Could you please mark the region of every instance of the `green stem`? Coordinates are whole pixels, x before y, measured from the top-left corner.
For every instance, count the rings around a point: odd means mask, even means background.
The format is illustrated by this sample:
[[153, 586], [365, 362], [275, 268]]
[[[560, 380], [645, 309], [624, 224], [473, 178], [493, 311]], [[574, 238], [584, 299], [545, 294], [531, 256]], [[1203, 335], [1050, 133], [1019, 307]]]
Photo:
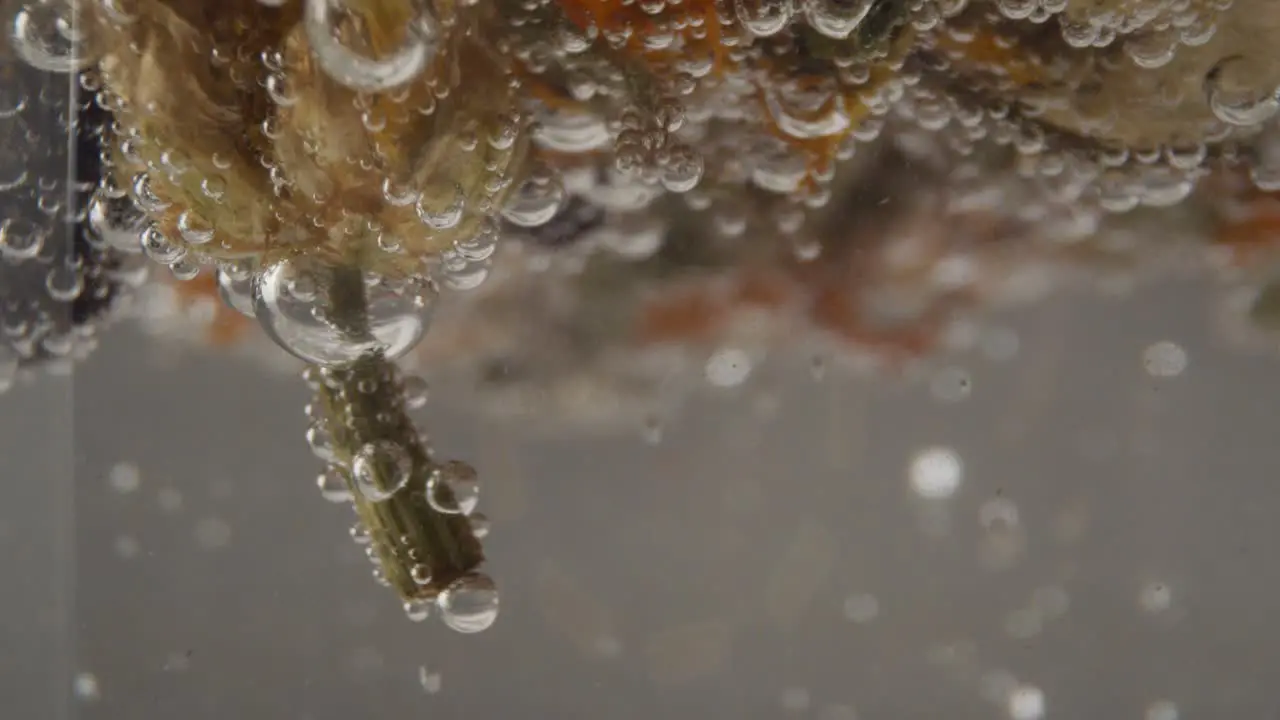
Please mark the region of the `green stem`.
[[[438, 512], [428, 500], [428, 483], [438, 467], [404, 407], [404, 390], [398, 368], [379, 354], [368, 355], [343, 368], [325, 370], [316, 392], [317, 407], [323, 410], [322, 420], [339, 463], [343, 466], [356, 511], [379, 557], [385, 577], [405, 601], [428, 600], [484, 562], [484, 553], [467, 516]], [[361, 492], [351, 471], [354, 459], [367, 444], [388, 441], [404, 449], [413, 463], [409, 481], [384, 500], [374, 501]], [[333, 271], [329, 292], [332, 321], [350, 333], [367, 334], [363, 275], [358, 269], [343, 268]], [[448, 508], [453, 502], [447, 487], [436, 487], [435, 496], [441, 505]], [[375, 483], [384, 490], [392, 490], [396, 484], [392, 478], [375, 477]], [[375, 472], [386, 471], [373, 462]]]

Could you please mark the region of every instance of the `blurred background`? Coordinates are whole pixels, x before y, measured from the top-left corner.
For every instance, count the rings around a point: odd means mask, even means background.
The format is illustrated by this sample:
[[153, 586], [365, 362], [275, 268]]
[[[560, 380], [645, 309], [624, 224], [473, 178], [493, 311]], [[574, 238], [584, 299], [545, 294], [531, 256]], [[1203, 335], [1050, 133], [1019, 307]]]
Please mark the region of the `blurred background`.
[[1226, 342], [1211, 309], [1218, 291], [1197, 279], [1172, 279], [1127, 295], [1072, 292], [992, 321], [1000, 340], [937, 359], [919, 373], [859, 377], [834, 365], [820, 374], [809, 357], [774, 357], [731, 390], [706, 386], [660, 432], [549, 429], [473, 411], [467, 392], [429, 374], [436, 394], [418, 416], [443, 455], [468, 459], [480, 472], [490, 570], [501, 590], [501, 615], [489, 632], [470, 636], [408, 621], [347, 534], [352, 512], [321, 500], [312, 479], [319, 469], [302, 438], [307, 390], [297, 375], [197, 347], [174, 350], [124, 326], [72, 375], [20, 384], [0, 400], [0, 446], [9, 480], [0, 512], [0, 550], [6, 572], [0, 696], [10, 717], [160, 718], [538, 717], [1057, 718], [1274, 718], [1280, 709], [1273, 682], [1280, 655], [1275, 611], [1279, 449], [1270, 437], [1276, 358]]
[[[75, 1], [0, 2], [9, 32], [0, 62], [0, 511], [0, 718], [351, 720], [355, 718], [644, 718], [1280, 720], [1279, 446], [1274, 437], [1279, 351], [1280, 63], [1272, 50], [1280, 15], [1262, 0], [1163, 2], [784, 3], [642, 4], [640, 20], [597, 3], [438, 3], [437, 12], [333, 15], [330, 4], [272, 1], [96, 3], [88, 34]], [[397, 586], [404, 597], [428, 598], [474, 567], [430, 546], [425, 559], [400, 551], [427, 536], [478, 533], [501, 600], [495, 625], [474, 635], [408, 617], [400, 597], [376, 582], [349, 503], [328, 502], [316, 484], [323, 467], [303, 433], [320, 422], [356, 426], [330, 472], [352, 474], [378, 432], [419, 454], [383, 501], [432, 529], [408, 540], [383, 534], [383, 560], [453, 573]], [[480, 476], [480, 516], [441, 521], [425, 441], [438, 459], [470, 462]], [[415, 67], [389, 67], [341, 45], [359, 31], [368, 47], [404, 33]], [[298, 361], [272, 343], [261, 325], [346, 392], [317, 410]], [[408, 424], [393, 423], [412, 395], [382, 363], [397, 353], [430, 390]], [[485, 64], [437, 77], [436, 52]], [[351, 359], [384, 374], [333, 379]], [[354, 413], [353, 388], [388, 404]]]

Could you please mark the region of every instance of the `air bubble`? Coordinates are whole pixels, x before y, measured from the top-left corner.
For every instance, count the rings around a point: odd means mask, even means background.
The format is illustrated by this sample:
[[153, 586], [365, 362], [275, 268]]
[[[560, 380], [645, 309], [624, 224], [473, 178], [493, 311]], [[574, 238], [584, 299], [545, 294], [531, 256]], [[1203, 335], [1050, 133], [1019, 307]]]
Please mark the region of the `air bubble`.
[[709, 382], [718, 387], [732, 387], [742, 384], [748, 377], [752, 370], [753, 364], [746, 352], [735, 348], [728, 348], [716, 351], [706, 363], [705, 373]]
[[462, 633], [474, 633], [486, 630], [496, 621], [499, 609], [499, 595], [495, 584], [486, 574], [474, 573], [461, 578], [450, 585], [437, 597], [437, 605], [442, 620], [449, 628]]
[[1162, 341], [1149, 346], [1143, 353], [1143, 363], [1147, 372], [1154, 377], [1167, 378], [1177, 376], [1184, 372], [1189, 362], [1186, 351], [1174, 342]]
[[[336, 270], [305, 258], [296, 258], [280, 262], [266, 269], [256, 280], [254, 288], [255, 316], [271, 338], [284, 349], [308, 362], [324, 366], [344, 365], [365, 356], [379, 354], [389, 359], [399, 358], [413, 348], [423, 336], [429, 321], [431, 304], [420, 297], [400, 292], [368, 272], [345, 281]], [[315, 291], [299, 292], [304, 284]]]
[[346, 472], [340, 465], [329, 465], [317, 478], [317, 485], [323, 498], [327, 501], [335, 503], [345, 503], [350, 502], [354, 499], [349, 486]]
[[909, 471], [909, 483], [914, 493], [922, 498], [936, 500], [950, 498], [958, 491], [963, 478], [963, 465], [960, 457], [953, 449], [942, 447], [933, 447], [920, 451], [912, 460]]
[[1024, 684], [1017, 687], [1008, 695], [1007, 710], [1011, 720], [1039, 720], [1045, 716], [1046, 703], [1043, 691], [1034, 686]]
[[98, 191], [91, 200], [88, 209], [88, 220], [90, 226], [102, 241], [115, 250], [130, 253], [141, 252], [140, 236], [147, 225], [145, 217], [138, 209], [134, 202], [127, 194], [115, 197], [106, 192]]
[[466, 205], [466, 194], [461, 186], [456, 185], [454, 189], [454, 195], [449, 204], [442, 208], [436, 209], [428, 206], [428, 196], [424, 195], [419, 197], [416, 204], [417, 212], [422, 222], [435, 230], [447, 230], [456, 227], [461, 221]]
[[805, 0], [802, 4], [805, 18], [809, 25], [822, 34], [833, 39], [845, 39], [855, 30], [876, 4], [876, 0]]
[[411, 622], [423, 622], [430, 616], [431, 602], [424, 600], [411, 600], [404, 603], [403, 608], [406, 615]]
[[407, 486], [411, 478], [413, 469], [413, 461], [407, 450], [398, 443], [388, 440], [378, 440], [364, 445], [357, 453], [352, 463], [352, 473], [357, 488], [366, 499], [375, 502], [385, 501]]
[[431, 584], [432, 578], [432, 574], [431, 569], [428, 565], [419, 563], [412, 566], [410, 570], [410, 578], [415, 584], [423, 586]]
[[45, 245], [47, 234], [46, 230], [25, 219], [17, 218], [9, 218], [0, 223], [0, 254], [10, 263], [23, 261], [32, 259], [38, 256]]
[[1152, 581], [1144, 585], [1139, 592], [1138, 605], [1143, 611], [1153, 614], [1159, 614], [1167, 611], [1173, 606], [1173, 593], [1168, 584], [1157, 581]]
[[1144, 716], [1144, 720], [1178, 720], [1180, 716], [1178, 708], [1174, 702], [1167, 700], [1160, 700], [1150, 703], [1147, 707]]
[[29, 3], [17, 12], [12, 21], [10, 38], [17, 53], [26, 63], [37, 69], [53, 73], [70, 73], [82, 70], [93, 62], [84, 28], [82, 28], [78, 0], [47, 0], [39, 3]]
[[339, 38], [337, 8], [343, 4], [332, 0], [305, 0], [304, 26], [310, 46], [321, 68], [333, 79], [353, 90], [378, 93], [404, 84], [420, 76], [435, 56], [438, 34], [435, 19], [425, 10], [405, 28], [405, 41], [403, 45], [383, 58], [370, 58], [343, 44]]
[[468, 515], [473, 512], [478, 504], [480, 489], [478, 476], [474, 468], [462, 461], [450, 461], [433, 470], [427, 485], [427, 499], [432, 508], [441, 513]]
[[795, 9], [792, 0], [734, 0], [733, 5], [737, 16], [742, 25], [757, 37], [767, 37], [779, 33], [790, 23]]
[[108, 482], [113, 491], [122, 494], [132, 493], [139, 489], [141, 482], [141, 471], [134, 463], [122, 462], [112, 466], [108, 474]]
[[551, 172], [536, 172], [511, 193], [501, 211], [502, 217], [516, 226], [527, 228], [534, 228], [548, 223], [559, 211], [565, 199], [565, 191], [558, 178]]
[[420, 666], [418, 670], [418, 675], [419, 683], [425, 692], [429, 694], [436, 694], [440, 692], [442, 687], [442, 676], [438, 673], [429, 672], [425, 666]]
[[101, 698], [101, 689], [97, 676], [90, 672], [80, 672], [75, 677], [73, 683], [73, 692], [76, 698], [82, 701], [95, 701]]
[[402, 385], [402, 391], [406, 408], [410, 410], [416, 410], [426, 406], [429, 394], [429, 387], [427, 381], [420, 377], [411, 375], [404, 378]]
[[1206, 74], [1204, 89], [1211, 110], [1222, 122], [1238, 126], [1257, 126], [1270, 119], [1280, 110], [1280, 103], [1277, 99], [1277, 88], [1270, 84], [1260, 84], [1259, 78], [1267, 78], [1267, 73], [1261, 71], [1256, 61], [1237, 55], [1222, 59]]
[[177, 222], [178, 230], [185, 242], [192, 245], [204, 245], [214, 238], [214, 229], [204, 220], [190, 211], [184, 211], [179, 216]]

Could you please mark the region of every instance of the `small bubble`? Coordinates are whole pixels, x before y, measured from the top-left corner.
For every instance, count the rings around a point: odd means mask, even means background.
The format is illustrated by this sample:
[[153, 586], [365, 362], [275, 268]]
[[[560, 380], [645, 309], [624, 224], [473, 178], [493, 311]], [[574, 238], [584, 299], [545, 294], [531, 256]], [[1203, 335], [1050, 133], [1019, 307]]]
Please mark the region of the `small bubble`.
[[418, 676], [419, 682], [424, 691], [428, 694], [434, 695], [441, 691], [442, 683], [442, 677], [440, 673], [431, 672], [424, 666], [418, 667]]
[[1038, 720], [1045, 715], [1046, 704], [1043, 692], [1037, 687], [1023, 684], [1017, 687], [1009, 695], [1007, 703], [1007, 711], [1012, 720]]
[[407, 409], [412, 410], [420, 409], [426, 405], [428, 401], [429, 386], [426, 380], [417, 376], [409, 376], [404, 378], [403, 383], [403, 393], [405, 405]]
[[750, 358], [744, 351], [733, 348], [727, 348], [716, 351], [706, 363], [705, 374], [709, 382], [718, 387], [731, 387], [739, 385], [746, 380], [752, 370], [752, 363]]
[[463, 633], [474, 633], [486, 630], [495, 622], [499, 611], [499, 595], [496, 585], [488, 576], [481, 573], [475, 573], [458, 579], [437, 596], [436, 603], [445, 624], [453, 630]]
[[982, 527], [989, 532], [998, 532], [1011, 530], [1019, 525], [1020, 515], [1018, 507], [1012, 500], [1002, 497], [996, 497], [983, 502], [979, 509], [979, 522]]
[[225, 547], [230, 544], [232, 531], [230, 526], [224, 521], [218, 518], [211, 517], [202, 519], [197, 522], [194, 533], [197, 542], [201, 547], [211, 550]]
[[1275, 116], [1280, 107], [1275, 87], [1266, 82], [1268, 73], [1261, 69], [1266, 61], [1260, 58], [1233, 54], [1216, 63], [1206, 75], [1203, 85], [1211, 110], [1222, 122], [1239, 126], [1257, 126]]
[[431, 604], [428, 600], [415, 600], [406, 601], [403, 606], [404, 611], [408, 619], [413, 622], [423, 622], [430, 616]]
[[642, 430], [644, 441], [650, 445], [657, 445], [661, 443], [664, 435], [664, 427], [660, 418], [654, 417], [649, 417], [644, 422]]
[[427, 499], [432, 508], [440, 513], [470, 515], [478, 504], [480, 488], [476, 470], [466, 463], [459, 461], [448, 461], [433, 471], [427, 485]]
[[364, 445], [358, 452], [352, 464], [352, 471], [358, 488], [367, 499], [374, 502], [381, 502], [389, 498], [408, 484], [413, 470], [413, 462], [408, 452], [400, 444], [387, 440], [379, 440]]
[[1161, 613], [1170, 609], [1173, 602], [1172, 590], [1167, 584], [1157, 581], [1153, 581], [1144, 585], [1139, 593], [1138, 604], [1141, 609], [1150, 613]]
[[424, 564], [415, 564], [410, 570], [410, 576], [414, 583], [418, 585], [427, 585], [431, 583], [432, 575], [430, 567]]
[[846, 598], [843, 605], [843, 612], [846, 619], [857, 624], [864, 624], [873, 621], [879, 615], [879, 603], [876, 597], [868, 593], [857, 593]]
[[323, 462], [330, 463], [335, 462], [337, 458], [334, 452], [331, 439], [327, 430], [318, 425], [308, 428], [305, 434], [305, 438], [314, 455]]
[[111, 467], [108, 476], [108, 481], [111, 488], [117, 493], [124, 494], [135, 492], [140, 487], [141, 477], [140, 469], [135, 464], [128, 462], [120, 462]]
[[825, 357], [821, 355], [816, 355], [810, 358], [810, 366], [809, 364], [810, 375], [814, 381], [820, 382], [825, 378], [827, 369], [827, 362]]
[[362, 524], [358, 522], [349, 527], [349, 535], [354, 542], [358, 545], [366, 545], [372, 541], [372, 539], [367, 528]]
[[1154, 377], [1168, 378], [1177, 376], [1184, 372], [1188, 364], [1188, 357], [1186, 351], [1178, 344], [1168, 341], [1161, 341], [1150, 346], [1144, 351], [1143, 358], [1144, 367], [1148, 373]]
[[73, 690], [76, 697], [81, 700], [86, 701], [97, 701], [101, 696], [101, 691], [99, 682], [97, 678], [93, 673], [87, 672], [81, 672], [76, 675], [73, 682]]
[[954, 495], [962, 482], [963, 474], [963, 465], [960, 457], [953, 449], [942, 447], [931, 447], [918, 452], [912, 460], [909, 472], [909, 479], [912, 490], [919, 496], [926, 499], [945, 499]]
[[1145, 720], [1176, 720], [1180, 717], [1177, 705], [1173, 702], [1168, 700], [1158, 700], [1149, 704], [1145, 712]]
[[352, 502], [353, 497], [348, 484], [346, 472], [341, 466], [335, 464], [327, 467], [317, 478], [317, 485], [323, 498], [329, 502], [338, 503]]
[[481, 513], [473, 512], [468, 516], [472, 532], [477, 539], [483, 539], [488, 536], [491, 530], [491, 522], [488, 517]]

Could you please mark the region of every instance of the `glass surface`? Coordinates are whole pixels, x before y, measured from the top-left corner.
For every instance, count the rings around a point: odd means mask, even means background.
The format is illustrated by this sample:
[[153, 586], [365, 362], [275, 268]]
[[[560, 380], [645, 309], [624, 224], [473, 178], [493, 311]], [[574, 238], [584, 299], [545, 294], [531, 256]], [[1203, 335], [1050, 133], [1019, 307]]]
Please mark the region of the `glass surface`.
[[1280, 379], [1275, 266], [1280, 241], [1280, 5], [1269, 0], [968, 0], [426, 2], [422, 0], [0, 0], [5, 32], [0, 61], [0, 450], [7, 483], [0, 509], [0, 716], [20, 718], [645, 718], [1127, 718], [1155, 720], [1276, 718], [1280, 533], [1273, 391]]

